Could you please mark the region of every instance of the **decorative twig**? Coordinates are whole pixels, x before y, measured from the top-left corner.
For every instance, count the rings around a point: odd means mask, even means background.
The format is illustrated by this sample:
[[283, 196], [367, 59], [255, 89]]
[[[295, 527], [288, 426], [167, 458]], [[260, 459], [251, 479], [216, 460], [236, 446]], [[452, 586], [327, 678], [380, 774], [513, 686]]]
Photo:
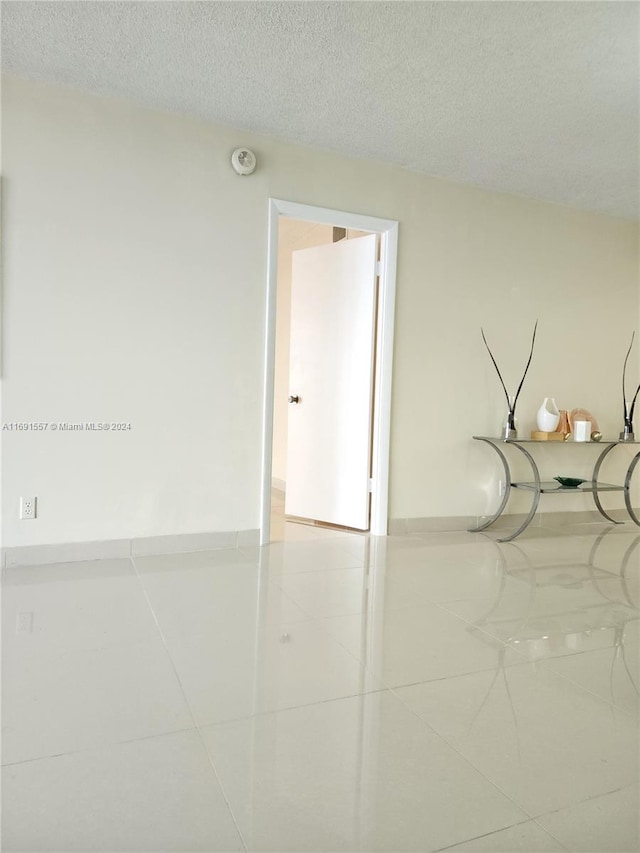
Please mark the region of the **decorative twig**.
[[499, 369], [495, 359], [488, 345], [488, 344], [483, 330], [481, 326], [481, 332], [483, 340], [493, 363], [497, 372], [505, 394], [507, 400], [507, 404], [510, 411], [511, 407], [509, 397], [506, 387]]
[[636, 390], [634, 397], [633, 396], [629, 414], [629, 422], [632, 423], [634, 415], [635, 407], [637, 398], [640, 391], [640, 383]]
[[506, 396], [508, 409], [512, 421], [515, 414], [516, 404], [531, 362], [533, 353], [537, 329], [538, 321], [537, 319], [534, 326], [532, 338], [530, 353], [523, 375], [518, 386], [516, 394], [513, 400], [513, 404], [511, 404], [507, 389], [495, 359], [489, 347], [482, 326], [481, 331], [482, 337], [498, 375]]
[[633, 397], [629, 409], [627, 405], [625, 387], [625, 378], [627, 362], [632, 348], [635, 336], [635, 330], [632, 334], [631, 342], [624, 361], [622, 382], [624, 417], [624, 422], [630, 427], [632, 427], [635, 408], [637, 398], [640, 391], [640, 384], [639, 384]]
[[515, 407], [526, 376], [531, 362], [533, 353], [537, 329], [538, 320], [537, 319], [534, 328], [532, 338], [531, 348], [529, 356], [525, 370], [517, 390], [515, 398], [513, 407], [515, 413]]
[[628, 421], [628, 411], [627, 406], [625, 386], [625, 382], [626, 368], [628, 360], [633, 344], [635, 336], [635, 330], [632, 334], [630, 345], [626, 354], [623, 367], [622, 382], [623, 411], [623, 418], [625, 423], [629, 422]]

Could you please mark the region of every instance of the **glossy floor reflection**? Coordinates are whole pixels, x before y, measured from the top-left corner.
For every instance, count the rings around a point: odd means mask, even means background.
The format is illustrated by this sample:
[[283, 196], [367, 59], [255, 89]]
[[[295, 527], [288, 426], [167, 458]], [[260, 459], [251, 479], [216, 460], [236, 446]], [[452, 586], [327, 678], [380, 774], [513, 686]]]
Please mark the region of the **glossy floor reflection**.
[[160, 851], [484, 851], [631, 853], [638, 850], [638, 740], [640, 536], [632, 526], [537, 529], [513, 543], [499, 545], [484, 536], [458, 533], [379, 538], [291, 525], [283, 520], [280, 539], [267, 547], [10, 569], [3, 575], [3, 850], [154, 853]]

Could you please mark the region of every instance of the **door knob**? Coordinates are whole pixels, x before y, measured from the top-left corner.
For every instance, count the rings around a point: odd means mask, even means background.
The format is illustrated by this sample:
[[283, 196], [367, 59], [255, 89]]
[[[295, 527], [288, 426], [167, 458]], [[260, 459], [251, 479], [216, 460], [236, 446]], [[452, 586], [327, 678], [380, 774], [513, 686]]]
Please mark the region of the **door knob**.
[[288, 402], [291, 404], [298, 404], [300, 401], [300, 397], [297, 395], [293, 395], [288, 397]]

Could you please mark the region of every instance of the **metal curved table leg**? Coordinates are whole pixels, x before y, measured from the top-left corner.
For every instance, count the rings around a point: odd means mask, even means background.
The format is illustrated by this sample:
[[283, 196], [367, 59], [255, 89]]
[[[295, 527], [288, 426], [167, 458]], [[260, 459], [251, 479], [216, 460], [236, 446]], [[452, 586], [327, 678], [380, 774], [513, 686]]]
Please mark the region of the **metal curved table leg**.
[[496, 540], [499, 542], [510, 542], [518, 536], [529, 526], [535, 515], [539, 503], [541, 491], [541, 485], [539, 471], [535, 462], [531, 454], [523, 447], [513, 441], [513, 446], [517, 448], [529, 461], [534, 477], [535, 489], [531, 508], [525, 520], [517, 530], [509, 536]]
[[[602, 464], [607, 455], [618, 445], [612, 443], [600, 454], [593, 469], [592, 478], [592, 493], [594, 502], [600, 514], [609, 521], [615, 524], [622, 524], [623, 522], [618, 521], [610, 516], [604, 509], [601, 504], [597, 488], [598, 475]], [[625, 499], [626, 501], [627, 491], [625, 484]], [[635, 523], [640, 524], [637, 519]]]
[[507, 459], [501, 449], [494, 443], [482, 438], [478, 440], [483, 441], [495, 450], [502, 462], [505, 475], [505, 492], [501, 502], [496, 512], [489, 520], [478, 526], [468, 529], [468, 532], [479, 532], [486, 529], [494, 523], [502, 514], [510, 496], [511, 486], [511, 475]]
[[640, 459], [640, 452], [635, 455], [629, 466], [625, 479], [624, 490], [624, 494], [625, 502], [629, 515], [636, 525], [640, 526], [640, 520], [632, 507], [630, 495], [630, 486], [633, 473], [637, 464]]

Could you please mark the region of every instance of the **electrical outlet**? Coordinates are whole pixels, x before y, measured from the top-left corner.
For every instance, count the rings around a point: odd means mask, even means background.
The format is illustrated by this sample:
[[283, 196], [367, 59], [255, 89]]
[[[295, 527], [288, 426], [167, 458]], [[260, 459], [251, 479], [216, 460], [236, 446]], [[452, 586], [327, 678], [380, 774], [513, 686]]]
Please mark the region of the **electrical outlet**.
[[34, 495], [33, 497], [20, 497], [20, 520], [29, 520], [37, 518], [37, 499]]
[[17, 614], [16, 621], [16, 634], [31, 633], [33, 632], [33, 612], [23, 612]]

